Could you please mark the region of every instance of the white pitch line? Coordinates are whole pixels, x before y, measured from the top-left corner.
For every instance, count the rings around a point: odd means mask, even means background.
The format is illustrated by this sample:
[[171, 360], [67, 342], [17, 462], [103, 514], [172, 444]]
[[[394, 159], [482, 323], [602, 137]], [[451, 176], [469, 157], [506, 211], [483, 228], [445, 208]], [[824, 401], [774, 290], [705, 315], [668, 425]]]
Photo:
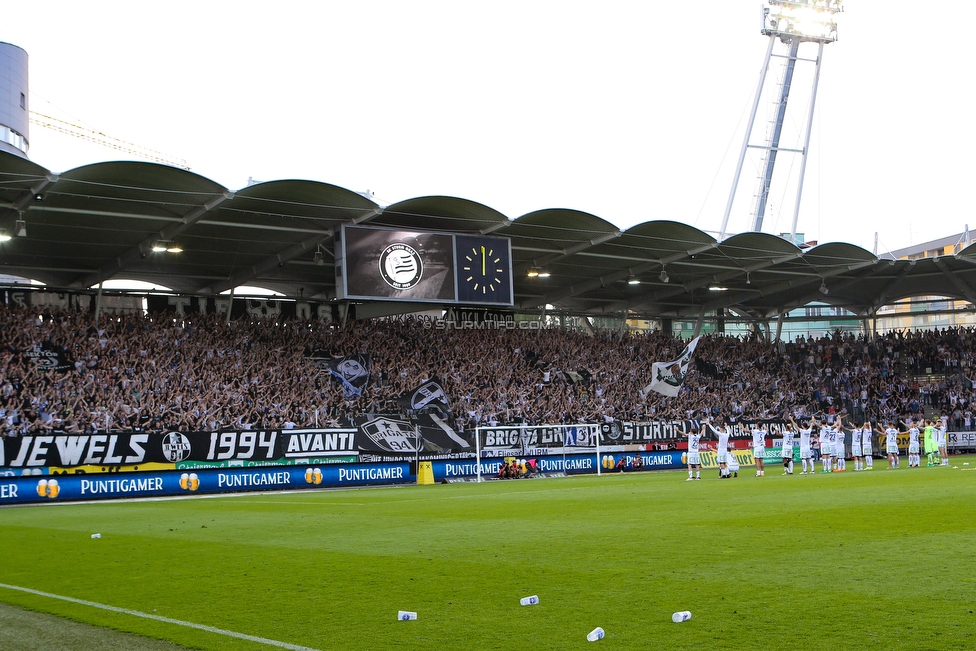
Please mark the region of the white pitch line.
[[205, 631], [212, 633], [295, 651], [320, 651], [312, 648], [236, 632], [200, 624], [165, 617], [128, 609], [120, 608], [95, 602], [44, 592], [28, 588], [0, 583], [0, 588], [18, 591], [110, 611]]

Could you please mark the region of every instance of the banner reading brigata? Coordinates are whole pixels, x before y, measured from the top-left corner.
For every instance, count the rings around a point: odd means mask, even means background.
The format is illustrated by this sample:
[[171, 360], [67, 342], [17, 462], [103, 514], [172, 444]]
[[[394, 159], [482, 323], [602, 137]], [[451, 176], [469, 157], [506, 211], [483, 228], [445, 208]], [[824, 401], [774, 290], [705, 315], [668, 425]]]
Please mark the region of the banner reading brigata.
[[527, 456], [561, 453], [565, 451], [577, 453], [580, 447], [591, 448], [596, 446], [599, 433], [599, 425], [543, 426], [508, 426], [490, 427], [481, 429], [481, 452], [484, 457]]

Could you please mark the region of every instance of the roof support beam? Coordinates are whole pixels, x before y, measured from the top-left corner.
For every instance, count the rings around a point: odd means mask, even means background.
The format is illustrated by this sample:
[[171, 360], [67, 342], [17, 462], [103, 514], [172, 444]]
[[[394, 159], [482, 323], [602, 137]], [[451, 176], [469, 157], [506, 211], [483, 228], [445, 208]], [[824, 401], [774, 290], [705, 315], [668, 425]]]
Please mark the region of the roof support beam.
[[5, 208], [11, 211], [9, 216], [5, 217], [0, 223], [0, 227], [12, 233], [16, 220], [21, 218], [21, 215], [42, 192], [49, 185], [58, 181], [59, 177], [56, 175], [48, 175], [43, 179], [29, 189], [24, 196], [14, 203], [6, 205]]
[[564, 249], [559, 252], [551, 253], [532, 260], [527, 262], [520, 263], [513, 268], [513, 273], [516, 277], [526, 272], [533, 267], [543, 267], [570, 256], [579, 253], [603, 243], [620, 237], [622, 234], [618, 229], [586, 242], [579, 243]]
[[[897, 275], [893, 281], [887, 284], [883, 290], [870, 304], [870, 312], [875, 312], [887, 302], [888, 298], [908, 274], [915, 265], [915, 261], [909, 261]], [[891, 260], [889, 264], [895, 264], [895, 260]]]
[[976, 305], [976, 293], [970, 285], [960, 278], [947, 267], [943, 261], [936, 257], [933, 262], [946, 277], [965, 297], [971, 304]]
[[143, 241], [127, 250], [116, 258], [107, 262], [96, 272], [78, 279], [72, 283], [72, 287], [87, 288], [109, 279], [133, 263], [145, 257], [151, 251], [153, 244], [161, 240], [171, 240], [184, 232], [190, 227], [196, 223], [206, 214], [224, 202], [234, 197], [234, 193], [226, 192], [221, 195], [198, 207], [178, 221], [169, 224], [158, 232], [146, 237]]
[[[799, 251], [775, 259], [769, 260], [746, 267], [726, 271], [695, 281], [678, 285], [672, 288], [656, 292], [647, 301], [637, 304], [622, 301], [612, 306], [617, 310], [623, 310], [638, 309], [658, 303], [663, 300], [686, 293], [690, 293], [697, 289], [708, 286], [714, 283], [720, 283], [740, 276], [744, 273], [749, 273], [790, 261], [803, 255]], [[742, 292], [738, 292], [734, 295], [737, 299], [729, 302], [725, 296], [718, 307], [726, 307], [742, 299]], [[753, 295], [758, 292], [762, 295], [762, 290], [749, 290], [748, 295]], [[808, 274], [804, 275], [804, 279], [809, 278]]]
[[[239, 271], [228, 278], [200, 290], [204, 294], [218, 294], [246, 283], [276, 267], [280, 267], [310, 250], [334, 238], [334, 230], [330, 229], [292, 245], [283, 250]], [[363, 213], [347, 223], [354, 225], [369, 221], [383, 212], [383, 208], [377, 207]]]
[[[860, 280], [872, 274], [877, 261], [873, 260], [834, 269], [820, 274], [812, 274], [801, 280], [790, 280], [763, 288], [758, 288], [748, 293], [752, 295], [757, 294], [763, 297], [768, 297], [780, 292], [816, 282], [821, 282], [825, 279], [867, 267], [868, 271], [841, 285], [837, 285], [835, 289], [840, 289]], [[736, 292], [705, 303], [705, 308], [711, 310], [730, 307], [748, 299], [744, 292]], [[794, 302], [799, 303], [797, 307], [823, 296], [819, 291], [819, 286], [817, 290], [813, 291]], [[677, 312], [676, 316], [681, 316], [690, 312], [686, 310]], [[784, 306], [780, 310], [793, 309]]]
[[[588, 280], [576, 285], [571, 286], [567, 289], [547, 295], [542, 299], [542, 304], [554, 304], [559, 301], [590, 291], [604, 287], [608, 284], [616, 281], [625, 280], [631, 276], [651, 270], [663, 265], [672, 263], [677, 261], [721, 246], [719, 242], [713, 242], [667, 256], [657, 261], [644, 262], [625, 269], [612, 272], [595, 279]], [[538, 305], [527, 305], [523, 303], [519, 306], [523, 308], [536, 307]]]
[[[825, 296], [818, 289], [813, 291], [779, 307], [780, 312], [786, 314], [793, 309], [804, 306], [811, 302], [817, 300], [830, 303], [837, 306], [841, 306], [840, 303], [829, 301], [829, 294]], [[857, 283], [874, 274], [876, 267], [872, 265], [863, 272], [844, 282], [835, 284], [829, 289], [834, 292], [841, 291], [846, 288]]]

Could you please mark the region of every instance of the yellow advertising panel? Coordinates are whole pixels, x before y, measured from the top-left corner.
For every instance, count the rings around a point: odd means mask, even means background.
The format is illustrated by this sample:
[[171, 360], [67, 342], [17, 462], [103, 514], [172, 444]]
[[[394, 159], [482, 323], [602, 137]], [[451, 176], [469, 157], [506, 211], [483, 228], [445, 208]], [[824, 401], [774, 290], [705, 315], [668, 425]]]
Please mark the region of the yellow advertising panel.
[[[730, 450], [730, 453], [734, 454], [740, 466], [755, 466], [755, 458], [751, 449], [744, 449], [742, 450]], [[704, 451], [700, 453], [701, 464], [703, 468], [719, 468], [717, 451]], [[683, 461], [686, 461], [685, 455], [683, 455]]]
[[84, 465], [65, 467], [58, 467], [52, 466], [47, 469], [50, 475], [66, 474], [98, 474], [128, 472], [147, 472], [171, 470], [176, 470], [176, 463], [161, 463], [147, 462], [136, 465], [114, 465], [110, 466], [100, 465]]

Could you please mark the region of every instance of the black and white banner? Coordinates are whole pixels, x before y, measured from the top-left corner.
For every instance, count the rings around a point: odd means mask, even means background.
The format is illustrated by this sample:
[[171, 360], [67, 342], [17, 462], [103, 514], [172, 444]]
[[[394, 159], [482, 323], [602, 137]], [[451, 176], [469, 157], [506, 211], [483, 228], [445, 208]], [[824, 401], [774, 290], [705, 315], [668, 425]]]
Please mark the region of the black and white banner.
[[225, 431], [221, 432], [206, 432], [153, 434], [136, 432], [42, 435], [0, 439], [0, 467], [21, 468], [136, 465], [146, 463], [176, 463], [189, 460], [202, 461], [263, 461], [281, 458], [281, 436], [279, 431]]
[[48, 342], [44, 342], [28, 350], [21, 352], [21, 357], [41, 371], [60, 371], [69, 370], [74, 368], [73, 362], [69, 357], [63, 347], [53, 345]]
[[360, 436], [358, 442], [360, 451], [382, 455], [398, 455], [414, 453], [442, 455], [451, 453], [473, 451], [473, 445], [451, 427], [446, 421], [434, 413], [418, 415], [409, 420], [396, 415], [381, 415], [370, 418], [357, 419]]
[[692, 340], [675, 360], [666, 362], [656, 362], [652, 364], [652, 378], [650, 383], [640, 392], [642, 397], [646, 397], [651, 391], [670, 397], [676, 396], [680, 390], [688, 373], [691, 362], [700, 337], [699, 335]]
[[315, 351], [308, 359], [325, 371], [329, 372], [335, 381], [342, 386], [345, 398], [359, 397], [364, 389], [368, 386], [370, 378], [371, 360], [369, 354], [363, 353], [341, 357], [333, 357], [321, 351]]
[[[208, 432], [169, 432], [165, 433], [121, 432], [86, 434], [56, 434], [0, 438], [0, 469], [21, 471], [38, 468], [108, 467], [149, 463], [212, 462], [260, 462], [334, 456], [367, 455], [382, 457], [419, 455], [423, 458], [462, 458], [475, 452], [474, 432], [458, 432], [439, 414], [431, 412], [407, 417], [399, 415], [378, 415], [357, 419], [355, 427], [325, 429], [255, 430]], [[573, 453], [600, 446], [609, 450], [614, 446], [637, 446], [682, 440], [693, 426], [700, 427], [698, 421], [659, 421], [646, 423], [620, 422], [566, 426], [499, 426], [479, 429], [484, 457]], [[771, 436], [778, 436], [786, 424], [775, 420], [760, 423], [740, 422], [729, 425], [734, 438], [748, 437], [754, 424], [766, 424]], [[951, 433], [950, 447], [975, 445], [972, 433]]]
[[544, 426], [507, 426], [489, 427], [480, 429], [482, 455], [487, 457], [514, 456], [529, 456], [560, 453], [564, 451], [574, 453], [580, 451], [576, 448], [595, 448], [600, 432], [600, 426], [595, 425]]
[[443, 414], [450, 414], [450, 400], [438, 378], [434, 377], [414, 389], [401, 395], [398, 399], [400, 406], [409, 413], [418, 413], [431, 408], [435, 408]]

